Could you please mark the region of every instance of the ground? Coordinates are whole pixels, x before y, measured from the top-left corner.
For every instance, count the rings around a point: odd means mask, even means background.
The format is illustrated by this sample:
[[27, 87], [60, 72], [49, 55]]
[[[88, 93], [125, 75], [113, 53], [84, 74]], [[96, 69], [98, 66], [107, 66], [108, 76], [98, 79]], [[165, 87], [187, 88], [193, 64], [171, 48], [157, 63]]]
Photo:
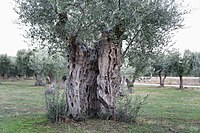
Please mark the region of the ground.
[[82, 133], [99, 132], [97, 133], [106, 132], [125, 132], [144, 133], [157, 132], [155, 133], [176, 132], [182, 132], [186, 133], [189, 132], [196, 133], [200, 132], [200, 89], [194, 88], [189, 88], [181, 91], [174, 88], [168, 87], [162, 88], [150, 86], [141, 86], [136, 85], [134, 92], [132, 96], [138, 95], [145, 96], [146, 94], [150, 94], [149, 98], [143, 108], [140, 116], [135, 123], [128, 123], [112, 121], [104, 120], [90, 119], [83, 122], [79, 122], [67, 121], [64, 123], [51, 124], [45, 116], [45, 112], [46, 114], [44, 95], [45, 87], [37, 87], [33, 86], [34, 82], [30, 80], [26, 81], [22, 80], [24, 81], [10, 82], [11, 81], [3, 82], [0, 86], [0, 133], [32, 133], [43, 132], [54, 133], [69, 132]]
[[[200, 86], [200, 79], [197, 77], [183, 77], [183, 84], [187, 86]], [[143, 80], [137, 80], [136, 83], [144, 83], [155, 84], [159, 84], [159, 77], [153, 77], [149, 79], [148, 77], [144, 77], [144, 78], [141, 79]], [[165, 85], [179, 85], [180, 80], [179, 77], [167, 77], [165, 80]]]

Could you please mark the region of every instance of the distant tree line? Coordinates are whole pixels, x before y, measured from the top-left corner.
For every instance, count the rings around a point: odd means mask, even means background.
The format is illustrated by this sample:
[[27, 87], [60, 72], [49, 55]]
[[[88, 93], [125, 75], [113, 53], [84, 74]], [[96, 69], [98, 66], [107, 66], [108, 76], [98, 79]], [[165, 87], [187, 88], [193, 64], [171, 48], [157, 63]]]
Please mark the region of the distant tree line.
[[[161, 87], [165, 86], [164, 85], [165, 79], [169, 76], [180, 77], [180, 89], [184, 88], [183, 87], [183, 76], [187, 76], [200, 77], [200, 52], [193, 52], [189, 50], [185, 50], [184, 53], [180, 53], [178, 50], [174, 49], [170, 51], [160, 52], [148, 54], [136, 52], [129, 55], [125, 58], [123, 62], [121, 76], [123, 80], [121, 81], [126, 83], [128, 88], [131, 93], [134, 86], [134, 81], [139, 79], [143, 76], [147, 76], [149, 77], [154, 76], [158, 76], [160, 81], [159, 82]], [[36, 80], [35, 85], [39, 86], [44, 84], [44, 81], [49, 84], [54, 83], [58, 80], [62, 79], [66, 79], [66, 77], [61, 77], [67, 74], [66, 66], [67, 68], [67, 62], [66, 58], [59, 54], [49, 55], [47, 51], [41, 50], [26, 50], [22, 49], [17, 52], [16, 57], [11, 57], [5, 54], [0, 54], [0, 73], [1, 79], [14, 78], [21, 78], [28, 79], [33, 76]]]
[[5, 54], [1, 54], [0, 57], [0, 75], [1, 79], [13, 78], [16, 79], [22, 78], [27, 79], [34, 77], [36, 80], [35, 85], [39, 86], [44, 85], [44, 80], [45, 82], [50, 84], [62, 79], [63, 78], [61, 77], [66, 75], [66, 68], [67, 62], [66, 58], [65, 58], [59, 54], [49, 55], [47, 51], [43, 50], [27, 50], [23, 49], [18, 51], [15, 57], [12, 57]]
[[154, 61], [152, 66], [154, 71], [154, 75], [158, 75], [160, 79], [160, 86], [164, 86], [164, 82], [167, 76], [174, 76], [179, 77], [180, 81], [180, 85], [179, 88], [182, 89], [183, 89], [183, 76], [192, 76], [199, 77], [200, 75], [197, 75], [196, 72], [200, 70], [199, 68], [195, 70], [195, 67], [200, 67], [196, 65], [199, 61], [197, 59], [196, 61], [197, 55], [200, 55], [200, 53], [193, 52], [189, 50], [185, 50], [184, 53], [181, 53], [177, 50], [173, 50], [168, 52], [160, 54]]
[[175, 49], [171, 50], [165, 50], [165, 52], [152, 53], [149, 55], [144, 53], [139, 56], [133, 54], [127, 58], [130, 58], [126, 60], [125, 60], [123, 65], [122, 68], [122, 74], [124, 77], [126, 81], [128, 88], [129, 92], [132, 92], [133, 86], [134, 88], [134, 83], [136, 79], [139, 80], [142, 76], [146, 76], [150, 78], [152, 76], [158, 76], [160, 81], [159, 80], [161, 88], [162, 86], [163, 88], [165, 80], [168, 76], [179, 77], [180, 79], [180, 84], [179, 88], [182, 89], [183, 87], [183, 76], [185, 76], [200, 77], [200, 52], [193, 52], [189, 50], [186, 50], [182, 53]]

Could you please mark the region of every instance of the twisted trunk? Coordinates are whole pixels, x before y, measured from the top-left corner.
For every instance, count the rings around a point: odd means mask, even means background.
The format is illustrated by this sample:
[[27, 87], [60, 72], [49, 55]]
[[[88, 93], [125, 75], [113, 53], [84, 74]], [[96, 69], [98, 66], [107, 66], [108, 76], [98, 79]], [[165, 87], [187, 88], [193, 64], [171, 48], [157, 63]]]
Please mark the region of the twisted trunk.
[[114, 118], [116, 97], [120, 84], [119, 69], [120, 71], [120, 53], [118, 47], [112, 43], [107, 41], [100, 41], [94, 49], [87, 48], [84, 44], [72, 38], [70, 49], [71, 49], [69, 56], [68, 74], [66, 86], [66, 90], [67, 104], [66, 108], [67, 114], [69, 118], [78, 119], [84, 119], [89, 116], [96, 116], [100, 113], [112, 113]]
[[71, 43], [71, 51], [69, 55], [68, 75], [67, 80], [66, 88], [67, 106], [67, 114], [69, 118], [78, 119], [84, 118], [86, 117], [93, 112], [97, 110], [99, 110], [99, 103], [97, 99], [97, 94], [95, 93], [97, 89], [97, 85], [96, 81], [98, 73], [99, 73], [97, 67], [96, 51], [94, 50], [90, 51], [85, 45], [79, 42], [75, 41], [75, 42]]
[[120, 86], [121, 79], [119, 75], [120, 75], [120, 68], [121, 64], [120, 51], [117, 45], [114, 44], [105, 40], [100, 42], [100, 47], [98, 55], [98, 64], [99, 74], [97, 78], [97, 85], [98, 83], [97, 90], [98, 98], [101, 103], [100, 110], [102, 114], [111, 113], [113, 118], [115, 120], [116, 98], [119, 94]]

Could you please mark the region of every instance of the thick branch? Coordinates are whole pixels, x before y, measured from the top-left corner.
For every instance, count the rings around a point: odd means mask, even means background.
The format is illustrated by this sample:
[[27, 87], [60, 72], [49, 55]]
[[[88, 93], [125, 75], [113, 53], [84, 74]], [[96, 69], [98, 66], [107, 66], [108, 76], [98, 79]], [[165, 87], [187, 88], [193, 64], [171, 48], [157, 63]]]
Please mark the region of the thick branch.
[[140, 30], [139, 29], [133, 37], [128, 44], [128, 45], [125, 50], [122, 54], [123, 59], [124, 58], [128, 51], [128, 50], [132, 44], [134, 40], [138, 35]]

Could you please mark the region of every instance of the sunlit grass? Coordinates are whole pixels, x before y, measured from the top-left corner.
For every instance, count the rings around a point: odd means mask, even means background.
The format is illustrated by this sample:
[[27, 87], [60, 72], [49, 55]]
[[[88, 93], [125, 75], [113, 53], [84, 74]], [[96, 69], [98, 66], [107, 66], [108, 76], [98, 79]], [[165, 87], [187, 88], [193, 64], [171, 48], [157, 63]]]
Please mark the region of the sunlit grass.
[[144, 96], [149, 93], [150, 95], [148, 99], [142, 110], [141, 115], [138, 119], [136, 123], [127, 123], [104, 120], [89, 120], [82, 122], [78, 122], [68, 121], [64, 123], [51, 124], [46, 117], [46, 113], [44, 95], [45, 87], [35, 87], [33, 81], [29, 80], [27, 81], [7, 82], [3, 82], [0, 86], [0, 133], [38, 133], [42, 132], [46, 133], [63, 132], [87, 133], [100, 132], [128, 132], [147, 133], [156, 132], [160, 133], [171, 132], [200, 132], [200, 91], [193, 89], [189, 89], [181, 91], [174, 88], [161, 88], [146, 86], [136, 86], [133, 96], [136, 95], [140, 95]]
[[163, 88], [149, 87], [137, 86], [135, 92], [137, 94], [144, 94], [149, 93], [150, 95], [148, 102], [145, 106], [144, 104], [143, 113], [141, 119], [145, 119], [146, 117], [146, 120], [152, 123], [158, 123], [161, 125], [166, 126], [179, 130], [188, 130], [192, 132], [195, 131], [199, 131], [200, 133], [200, 92], [197, 90], [192, 89], [182, 90], [177, 90], [177, 88]]
[[29, 114], [38, 113], [42, 111], [44, 112], [45, 106], [43, 98], [44, 99], [43, 93], [45, 89], [44, 87], [37, 87], [33, 86], [33, 81], [20, 81], [18, 82], [3, 82], [2, 85], [0, 85], [0, 109], [0, 116], [6, 117], [20, 115], [25, 115]]

